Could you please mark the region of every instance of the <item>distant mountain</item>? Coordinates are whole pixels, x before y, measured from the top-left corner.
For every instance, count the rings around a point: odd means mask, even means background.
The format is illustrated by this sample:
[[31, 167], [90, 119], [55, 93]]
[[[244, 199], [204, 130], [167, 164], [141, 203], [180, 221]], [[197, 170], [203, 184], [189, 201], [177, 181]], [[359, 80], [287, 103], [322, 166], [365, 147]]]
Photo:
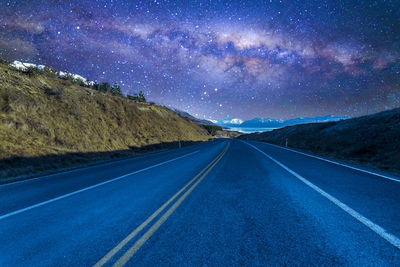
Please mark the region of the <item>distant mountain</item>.
[[241, 124], [240, 125], [239, 127], [244, 128], [269, 128], [282, 127], [284, 124], [285, 120], [281, 119], [265, 118], [253, 118], [255, 119], [245, 121]]
[[233, 118], [233, 119], [229, 117], [225, 117], [227, 118], [221, 120], [219, 119], [215, 119], [209, 120], [213, 123], [220, 126], [225, 127], [237, 127], [243, 123], [243, 120], [237, 118]]
[[253, 128], [277, 128], [292, 125], [309, 123], [316, 122], [321, 122], [336, 121], [348, 118], [346, 117], [341, 117], [337, 116], [327, 115], [328, 116], [308, 117], [301, 117], [290, 119], [285, 119], [287, 120], [282, 119], [264, 118], [257, 118], [250, 120], [245, 121], [238, 127], [242, 127], [244, 128], [248, 127]]
[[309, 117], [301, 117], [290, 119], [285, 119], [263, 118], [256, 118], [249, 120], [244, 121], [240, 119], [232, 119], [228, 117], [222, 120], [210, 120], [214, 123], [220, 126], [230, 127], [249, 128], [279, 128], [292, 125], [310, 123], [314, 122], [318, 122], [339, 121], [337, 120], [347, 119], [347, 117], [344, 117], [328, 115], [327, 116]]

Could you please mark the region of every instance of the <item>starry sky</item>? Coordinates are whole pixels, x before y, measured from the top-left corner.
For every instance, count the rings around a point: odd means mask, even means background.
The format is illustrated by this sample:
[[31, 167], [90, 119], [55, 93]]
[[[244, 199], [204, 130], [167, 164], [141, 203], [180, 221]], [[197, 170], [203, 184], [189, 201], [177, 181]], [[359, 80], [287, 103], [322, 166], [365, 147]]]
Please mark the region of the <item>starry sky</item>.
[[79, 74], [91, 80], [119, 82], [124, 93], [132, 93], [143, 90], [150, 101], [184, 110], [200, 118], [223, 118], [227, 116], [248, 119], [256, 117], [290, 118], [301, 116], [333, 115], [358, 116], [400, 106], [400, 1], [305, 0], [231, 1], [188, 1], [162, 0], [144, 1], [42, 1], [38, 0], [22, 1], [0, 1], [0, 58], [48, 65], [57, 69]]

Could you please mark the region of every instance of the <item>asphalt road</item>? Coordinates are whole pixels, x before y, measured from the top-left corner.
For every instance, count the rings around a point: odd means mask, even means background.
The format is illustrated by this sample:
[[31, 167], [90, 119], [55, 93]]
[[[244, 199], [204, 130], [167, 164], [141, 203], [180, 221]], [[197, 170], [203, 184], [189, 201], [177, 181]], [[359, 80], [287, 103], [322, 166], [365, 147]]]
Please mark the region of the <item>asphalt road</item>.
[[0, 186], [0, 266], [119, 266], [166, 266], [305, 265], [394, 266], [400, 264], [400, 178], [348, 167], [264, 143], [222, 139], [216, 141], [136, 158], [91, 167]]

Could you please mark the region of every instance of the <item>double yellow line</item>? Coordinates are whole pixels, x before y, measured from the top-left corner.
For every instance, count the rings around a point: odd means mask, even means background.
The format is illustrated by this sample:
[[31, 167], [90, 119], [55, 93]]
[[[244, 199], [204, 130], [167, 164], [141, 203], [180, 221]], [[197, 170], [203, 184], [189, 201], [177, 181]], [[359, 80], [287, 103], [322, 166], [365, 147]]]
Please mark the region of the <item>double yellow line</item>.
[[[228, 150], [230, 143], [228, 143], [222, 152], [191, 180], [167, 201], [140, 225], [111, 250], [93, 266], [99, 267], [105, 264], [148, 225], [170, 204], [178, 197], [180, 198], [156, 221], [134, 244], [117, 260], [113, 266], [122, 266], [127, 263], [130, 259], [141, 247], [182, 203], [185, 199], [198, 185], [214, 167], [222, 158]], [[185, 193], [181, 195], [189, 186], [190, 187]]]

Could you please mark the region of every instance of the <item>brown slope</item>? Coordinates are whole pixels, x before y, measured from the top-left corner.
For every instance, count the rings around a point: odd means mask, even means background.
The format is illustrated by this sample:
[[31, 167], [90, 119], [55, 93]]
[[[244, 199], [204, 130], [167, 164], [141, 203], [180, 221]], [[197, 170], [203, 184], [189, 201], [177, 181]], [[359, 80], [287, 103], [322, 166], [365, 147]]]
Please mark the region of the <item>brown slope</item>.
[[206, 130], [187, 118], [184, 118], [164, 107], [142, 103], [138, 103], [121, 97], [108, 95], [44, 73], [39, 72], [29, 75], [10, 68], [4, 64], [0, 64], [0, 160], [12, 157], [37, 157], [52, 154], [61, 154], [75, 152], [94, 152], [122, 150], [154, 144], [173, 142], [179, 139], [185, 141], [205, 141], [211, 137]]

